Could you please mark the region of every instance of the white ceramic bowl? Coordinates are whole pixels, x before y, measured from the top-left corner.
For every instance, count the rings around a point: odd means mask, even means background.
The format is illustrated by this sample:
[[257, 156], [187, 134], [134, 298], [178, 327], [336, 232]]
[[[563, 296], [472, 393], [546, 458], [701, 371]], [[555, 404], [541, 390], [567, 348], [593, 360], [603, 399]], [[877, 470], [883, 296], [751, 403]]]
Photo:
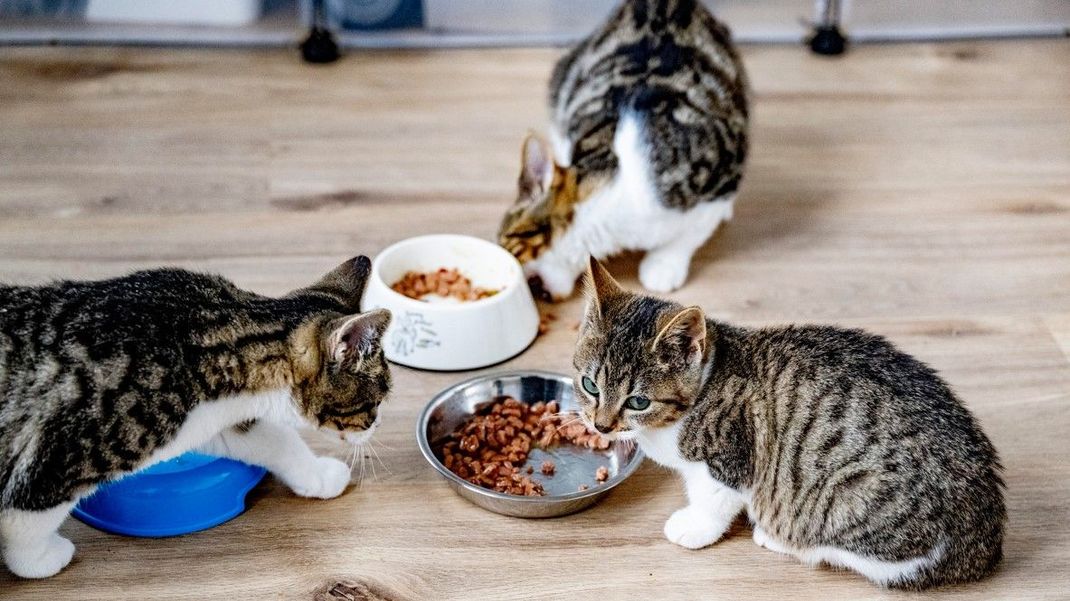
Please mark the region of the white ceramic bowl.
[[[493, 243], [469, 236], [442, 234], [417, 237], [401, 241], [383, 250], [373, 261], [372, 273], [363, 298], [362, 309], [387, 308], [394, 316], [384, 338], [385, 353], [388, 360], [410, 367], [433, 370], [463, 370], [481, 368], [501, 362], [518, 354], [528, 347], [538, 334], [539, 314], [519, 263], [510, 253]], [[430, 302], [409, 298], [392, 290], [391, 285], [409, 271], [430, 272], [441, 268], [456, 268], [478, 287], [500, 290], [496, 295], [478, 301], [462, 302], [447, 299], [442, 302]]]

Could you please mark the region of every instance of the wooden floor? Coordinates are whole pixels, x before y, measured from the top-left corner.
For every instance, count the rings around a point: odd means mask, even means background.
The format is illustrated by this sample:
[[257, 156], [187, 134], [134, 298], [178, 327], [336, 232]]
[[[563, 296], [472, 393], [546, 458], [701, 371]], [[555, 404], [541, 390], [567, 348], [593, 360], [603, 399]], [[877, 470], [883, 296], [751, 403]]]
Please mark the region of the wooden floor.
[[[698, 254], [690, 284], [674, 295], [727, 319], [751, 324], [816, 321], [867, 327], [938, 367], [974, 411], [1003, 455], [1010, 517], [1003, 567], [988, 581], [925, 595], [934, 599], [1070, 599], [1070, 41], [861, 46], [842, 59], [820, 60], [795, 47], [745, 47], [755, 89], [753, 157], [734, 221]], [[527, 128], [544, 126], [545, 84], [556, 50], [360, 53], [327, 68], [302, 66], [291, 52], [3, 48], [0, 59], [0, 280], [29, 283], [60, 277], [97, 278], [162, 263], [218, 271], [255, 290], [273, 295], [307, 283], [346, 256], [375, 253], [397, 239], [436, 231], [493, 237], [500, 214], [513, 197], [520, 139]], [[384, 407], [381, 441], [390, 447], [377, 474], [334, 501], [299, 500], [271, 479], [254, 492], [248, 513], [210, 532], [167, 540], [137, 540], [105, 535], [72, 520], [62, 530], [79, 546], [75, 562], [58, 577], [40, 582], [17, 581], [0, 568], [2, 599], [555, 599], [878, 599], [914, 597], [878, 590], [855, 575], [806, 566], [756, 547], [742, 523], [725, 541], [698, 553], [670, 545], [661, 535], [662, 523], [685, 499], [674, 476], [649, 464], [597, 506], [579, 515], [548, 521], [526, 521], [489, 514], [456, 497], [421, 459], [413, 437], [416, 414], [435, 392], [470, 374], [423, 373], [396, 367], [394, 396]], [[555, 309], [560, 318], [552, 331], [507, 366], [567, 371], [579, 305], [573, 301]], [[613, 262], [613, 271], [634, 286], [635, 257]]]

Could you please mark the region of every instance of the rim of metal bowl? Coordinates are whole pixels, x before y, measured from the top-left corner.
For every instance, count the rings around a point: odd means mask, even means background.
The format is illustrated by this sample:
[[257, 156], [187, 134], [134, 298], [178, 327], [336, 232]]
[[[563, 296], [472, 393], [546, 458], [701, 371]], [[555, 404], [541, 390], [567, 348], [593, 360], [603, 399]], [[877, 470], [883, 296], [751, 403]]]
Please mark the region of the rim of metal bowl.
[[486, 497], [518, 503], [546, 503], [550, 501], [570, 501], [604, 494], [621, 483], [635, 472], [643, 462], [645, 455], [637, 446], [631, 459], [610, 479], [585, 491], [578, 491], [562, 495], [530, 496], [521, 496], [502, 493], [473, 484], [461, 478], [445, 467], [434, 454], [427, 433], [428, 422], [433, 411], [447, 398], [457, 391], [474, 383], [490, 379], [510, 377], [539, 377], [558, 380], [571, 384], [573, 379], [560, 373], [538, 370], [511, 370], [472, 377], [450, 386], [436, 394], [428, 403], [420, 414], [417, 425], [417, 440], [421, 453], [430, 465], [448, 480], [468, 490]]

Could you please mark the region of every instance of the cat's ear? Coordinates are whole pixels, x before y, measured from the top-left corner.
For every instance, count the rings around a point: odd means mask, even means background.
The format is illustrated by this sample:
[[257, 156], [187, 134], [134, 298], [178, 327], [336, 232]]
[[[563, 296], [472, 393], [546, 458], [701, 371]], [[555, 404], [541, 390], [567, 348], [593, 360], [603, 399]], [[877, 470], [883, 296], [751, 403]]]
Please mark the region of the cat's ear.
[[588, 259], [588, 265], [585, 280], [586, 295], [588, 300], [587, 321], [604, 317], [606, 306], [612, 299], [625, 294], [624, 290], [601, 263], [591, 255]]
[[552, 182], [554, 173], [554, 161], [548, 144], [544, 139], [534, 132], [529, 132], [525, 138], [522, 147], [521, 173], [519, 180], [519, 185], [522, 193], [520, 198], [540, 197], [548, 190]]
[[669, 358], [683, 358], [685, 363], [689, 365], [696, 361], [703, 359], [706, 353], [707, 333], [705, 316], [701, 308], [693, 306], [683, 309], [671, 317], [658, 333], [652, 346], [655, 353], [659, 356]]
[[360, 359], [370, 354], [379, 348], [381, 344], [381, 339], [391, 320], [391, 313], [385, 309], [378, 309], [362, 314], [343, 317], [336, 320], [329, 325], [328, 351], [330, 357], [334, 362], [347, 363]]
[[340, 265], [320, 279], [311, 289], [326, 292], [342, 300], [352, 311], [359, 311], [359, 305], [372, 270], [371, 260], [365, 256], [361, 255], [348, 260]]

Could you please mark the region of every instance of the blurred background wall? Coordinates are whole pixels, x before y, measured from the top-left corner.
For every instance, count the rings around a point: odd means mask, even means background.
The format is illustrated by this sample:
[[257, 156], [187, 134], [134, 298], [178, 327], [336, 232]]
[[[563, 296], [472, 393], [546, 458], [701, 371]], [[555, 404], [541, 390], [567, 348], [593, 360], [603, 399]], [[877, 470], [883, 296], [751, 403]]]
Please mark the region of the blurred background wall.
[[[0, 0], [0, 43], [31, 43], [58, 42], [222, 44], [291, 45], [310, 18], [311, 0]], [[347, 45], [391, 46], [567, 44], [589, 30], [614, 7], [619, 0], [324, 0], [327, 18]], [[1070, 29], [1070, 0], [845, 0], [842, 23], [854, 40], [923, 39], [1044, 35], [1066, 35]], [[794, 42], [806, 37], [816, 13], [814, 0], [705, 0], [731, 26], [741, 41]]]

